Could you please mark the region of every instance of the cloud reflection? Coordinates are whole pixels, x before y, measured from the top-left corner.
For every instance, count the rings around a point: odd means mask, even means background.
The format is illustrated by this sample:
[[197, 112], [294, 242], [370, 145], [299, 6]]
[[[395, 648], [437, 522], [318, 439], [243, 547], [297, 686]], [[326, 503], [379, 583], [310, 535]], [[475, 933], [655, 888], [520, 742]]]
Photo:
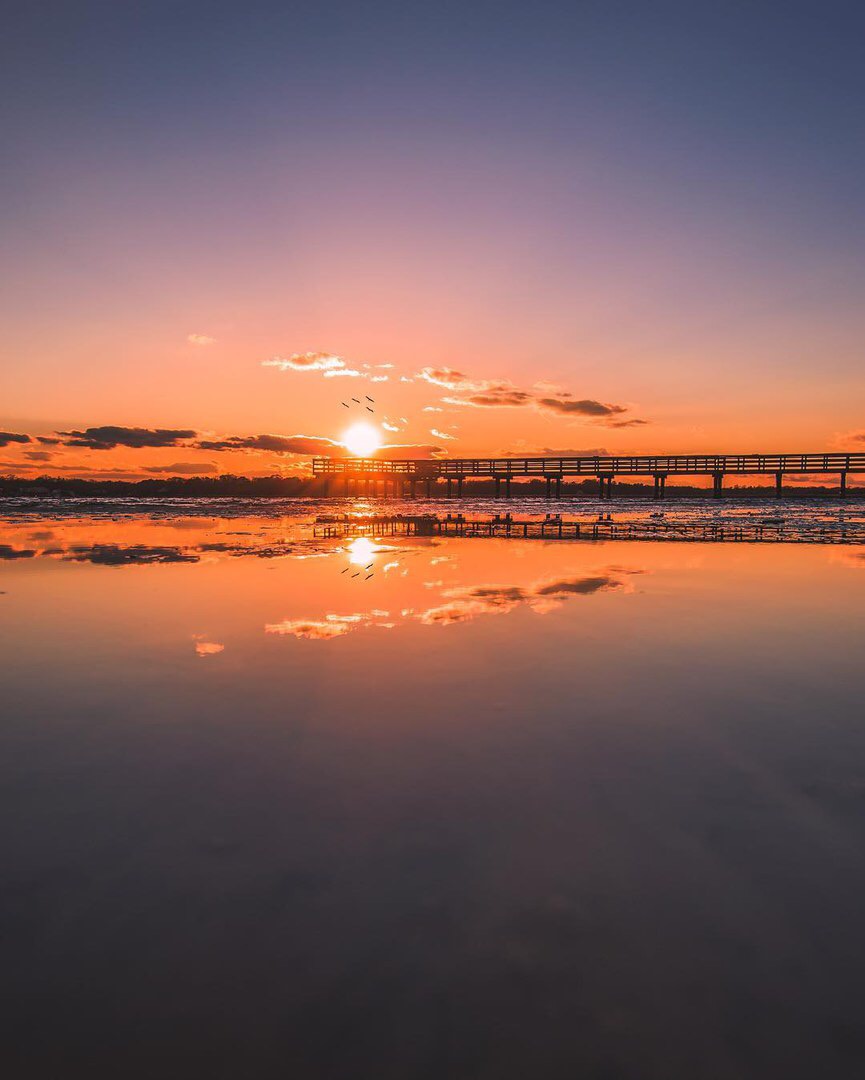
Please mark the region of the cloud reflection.
[[322, 619], [288, 619], [276, 624], [266, 624], [265, 629], [266, 633], [312, 640], [327, 640], [342, 636], [362, 626], [378, 626], [382, 628], [389, 628], [394, 625], [380, 621], [389, 618], [389, 611], [374, 610], [367, 613], [357, 613], [344, 615], [328, 614]]

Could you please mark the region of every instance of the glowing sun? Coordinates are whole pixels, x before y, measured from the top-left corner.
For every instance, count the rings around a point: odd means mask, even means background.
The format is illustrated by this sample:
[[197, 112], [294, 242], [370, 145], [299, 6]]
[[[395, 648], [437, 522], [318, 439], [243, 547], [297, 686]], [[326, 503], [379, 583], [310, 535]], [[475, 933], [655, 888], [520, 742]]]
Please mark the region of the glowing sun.
[[358, 422], [345, 431], [342, 437], [342, 442], [352, 455], [358, 457], [368, 457], [381, 447], [382, 443], [381, 437], [377, 429], [368, 423]]

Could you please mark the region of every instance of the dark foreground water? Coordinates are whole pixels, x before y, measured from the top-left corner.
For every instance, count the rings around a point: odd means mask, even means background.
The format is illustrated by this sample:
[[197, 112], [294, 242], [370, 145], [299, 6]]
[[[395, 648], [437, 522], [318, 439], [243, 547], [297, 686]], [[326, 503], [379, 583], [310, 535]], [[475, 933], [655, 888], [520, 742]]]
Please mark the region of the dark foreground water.
[[[717, 1080], [865, 1076], [861, 983], [865, 954], [865, 547], [847, 546], [552, 542], [512, 540], [316, 540], [300, 506], [238, 507], [36, 507], [13, 504], [0, 525], [0, 777], [3, 1075], [14, 1077], [450, 1080]], [[835, 504], [813, 512], [856, 514]]]

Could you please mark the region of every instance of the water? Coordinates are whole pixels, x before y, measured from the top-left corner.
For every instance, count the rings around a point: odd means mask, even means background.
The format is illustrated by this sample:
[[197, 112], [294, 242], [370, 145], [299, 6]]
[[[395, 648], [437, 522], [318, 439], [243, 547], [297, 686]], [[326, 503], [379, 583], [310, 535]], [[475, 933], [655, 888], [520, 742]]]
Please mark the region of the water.
[[[862, 704], [865, 621], [865, 546], [557, 542], [444, 538], [326, 541], [312, 534], [312, 504], [37, 504], [6, 503], [0, 534], [0, 664], [4, 959], [1, 974], [7, 1076], [472, 1079], [849, 1077], [863, 1073], [865, 1047], [857, 994], [865, 952], [865, 727]], [[819, 521], [863, 520], [860, 508], [829, 502], [782, 507], [803, 535]], [[669, 504], [665, 514], [778, 515], [778, 504]], [[620, 520], [659, 507], [604, 504]], [[597, 501], [560, 507], [568, 516], [598, 515]], [[513, 501], [514, 514], [561, 509]]]

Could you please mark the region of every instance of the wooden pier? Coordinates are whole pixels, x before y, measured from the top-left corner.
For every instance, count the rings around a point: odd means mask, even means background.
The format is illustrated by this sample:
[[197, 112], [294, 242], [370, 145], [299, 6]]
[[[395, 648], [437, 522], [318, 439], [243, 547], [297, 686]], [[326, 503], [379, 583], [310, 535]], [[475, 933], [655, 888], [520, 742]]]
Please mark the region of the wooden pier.
[[647, 541], [854, 544], [865, 544], [865, 525], [851, 524], [813, 526], [798, 532], [782, 521], [767, 521], [712, 523], [685, 523], [649, 521], [565, 520], [559, 515], [548, 515], [542, 519], [514, 519], [510, 513], [481, 519], [449, 514], [444, 516], [428, 515], [318, 516], [314, 526], [314, 534], [321, 538], [369, 537], [373, 538], [434, 536], [604, 541]]
[[529, 457], [466, 459], [425, 459], [387, 460], [372, 458], [315, 457], [313, 461], [313, 475], [322, 479], [325, 495], [386, 495], [416, 497], [419, 489], [430, 499], [435, 488], [459, 499], [466, 493], [466, 482], [482, 479], [494, 481], [496, 497], [511, 498], [513, 480], [544, 479], [547, 498], [561, 498], [563, 479], [596, 479], [600, 499], [612, 499], [617, 477], [634, 476], [652, 480], [655, 499], [663, 499], [668, 476], [705, 476], [713, 478], [713, 496], [721, 498], [725, 478], [755, 475], [773, 476], [776, 493], [782, 495], [785, 475], [839, 475], [839, 496], [846, 497], [849, 474], [865, 473], [865, 453], [812, 453], [705, 455], [570, 457]]

